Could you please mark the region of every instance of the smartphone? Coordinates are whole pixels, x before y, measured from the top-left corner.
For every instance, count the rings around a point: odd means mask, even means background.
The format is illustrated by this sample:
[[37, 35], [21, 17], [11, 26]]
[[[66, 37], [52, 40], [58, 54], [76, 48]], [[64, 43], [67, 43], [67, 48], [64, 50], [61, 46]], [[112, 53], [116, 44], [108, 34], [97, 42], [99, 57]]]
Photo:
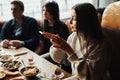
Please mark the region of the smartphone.
[[56, 35], [48, 32], [40, 31], [38, 32], [41, 34], [46, 38], [50, 39], [54, 39], [56, 36]]

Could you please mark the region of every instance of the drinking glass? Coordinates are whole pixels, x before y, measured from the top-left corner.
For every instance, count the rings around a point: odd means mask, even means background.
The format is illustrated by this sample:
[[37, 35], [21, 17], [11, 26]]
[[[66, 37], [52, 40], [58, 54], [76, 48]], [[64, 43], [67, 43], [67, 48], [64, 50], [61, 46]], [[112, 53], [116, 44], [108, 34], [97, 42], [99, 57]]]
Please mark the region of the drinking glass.
[[33, 54], [28, 54], [28, 62], [30, 65], [34, 64], [35, 60], [33, 56]]
[[60, 76], [62, 72], [61, 69], [62, 68], [56, 68], [54, 73], [55, 75], [56, 80], [60, 80]]

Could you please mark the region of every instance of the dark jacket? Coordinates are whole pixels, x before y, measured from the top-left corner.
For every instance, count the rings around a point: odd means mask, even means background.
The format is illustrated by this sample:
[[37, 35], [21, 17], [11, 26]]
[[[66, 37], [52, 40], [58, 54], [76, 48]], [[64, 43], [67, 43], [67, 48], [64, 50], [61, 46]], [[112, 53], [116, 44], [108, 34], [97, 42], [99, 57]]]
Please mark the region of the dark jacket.
[[33, 51], [37, 48], [39, 41], [39, 36], [38, 29], [39, 31], [37, 21], [33, 18], [25, 16], [23, 16], [23, 22], [21, 26], [20, 24], [20, 28], [21, 29], [16, 29], [16, 27], [19, 27], [17, 24], [16, 26], [16, 23], [14, 19], [12, 19], [4, 24], [2, 27], [1, 34], [1, 40], [7, 39], [14, 40], [19, 40], [24, 42], [25, 43], [24, 46], [25, 47]]

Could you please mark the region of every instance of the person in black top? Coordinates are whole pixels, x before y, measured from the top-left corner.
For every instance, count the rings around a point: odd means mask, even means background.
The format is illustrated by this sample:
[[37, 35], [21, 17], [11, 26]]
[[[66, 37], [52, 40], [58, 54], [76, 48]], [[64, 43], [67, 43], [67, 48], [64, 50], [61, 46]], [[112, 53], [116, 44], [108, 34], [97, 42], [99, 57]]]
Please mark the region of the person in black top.
[[26, 16], [23, 15], [24, 9], [24, 5], [21, 1], [17, 0], [15, 0], [11, 2], [11, 8], [13, 19], [12, 19], [8, 21], [2, 26], [1, 35], [1, 45], [4, 47], [12, 47], [10, 46], [18, 48], [23, 46], [33, 51], [35, 51], [38, 46], [39, 40], [39, 28], [36, 20], [33, 18]]
[[[55, 34], [57, 34], [64, 39], [67, 40], [67, 38], [69, 35], [69, 31], [66, 24], [64, 22], [60, 21], [59, 16], [59, 8], [58, 4], [54, 1], [50, 2], [46, 2], [42, 7], [43, 12], [41, 13], [43, 13], [43, 17], [44, 19], [42, 23], [41, 24], [40, 30], [42, 31], [49, 32]], [[39, 51], [36, 53], [39, 53], [41, 55], [49, 52], [49, 47], [50, 49], [51, 44], [50, 40], [46, 38], [41, 35], [40, 36], [40, 44]]]
[[[69, 35], [69, 31], [66, 24], [64, 22], [60, 21], [59, 14], [59, 7], [57, 3], [58, 2], [52, 1], [50, 2], [46, 2], [42, 7], [43, 13], [42, 11], [44, 19], [40, 28], [41, 31], [43, 31], [59, 35], [61, 37], [66, 40], [67, 40], [67, 39]], [[39, 51], [40, 55], [49, 61], [55, 64], [57, 63], [55, 62], [51, 59], [49, 52], [49, 49], [52, 44], [51, 44], [50, 40], [41, 35], [40, 34], [40, 38]], [[68, 66], [62, 65], [62, 68], [67, 71], [70, 72], [71, 72], [71, 70], [70, 66]]]

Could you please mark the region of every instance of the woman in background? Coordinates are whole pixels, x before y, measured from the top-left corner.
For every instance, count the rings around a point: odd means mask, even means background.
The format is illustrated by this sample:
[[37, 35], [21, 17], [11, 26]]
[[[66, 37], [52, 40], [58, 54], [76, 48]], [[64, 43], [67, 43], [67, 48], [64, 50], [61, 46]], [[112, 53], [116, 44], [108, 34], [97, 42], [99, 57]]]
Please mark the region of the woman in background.
[[[55, 34], [57, 34], [64, 39], [67, 40], [67, 39], [69, 35], [69, 31], [65, 23], [61, 21], [60, 22], [59, 15], [59, 8], [58, 4], [54, 1], [49, 1], [51, 2], [46, 2], [43, 6], [42, 8], [43, 12], [42, 12], [44, 20], [42, 23], [41, 27], [40, 28], [41, 31], [49, 32]], [[50, 43], [49, 39], [46, 38], [41, 35], [40, 38], [41, 43], [40, 50], [40, 55], [43, 54], [44, 54], [49, 52], [50, 45], [51, 47], [51, 41]]]
[[[84, 4], [79, 4], [75, 5], [72, 9], [71, 24], [71, 28], [72, 26], [77, 29], [72, 31], [74, 31], [68, 38], [67, 42], [59, 36], [57, 35], [53, 36], [53, 37], [51, 40], [52, 44], [53, 44], [50, 49], [50, 54], [53, 60], [58, 63], [62, 61], [62, 63], [67, 65], [66, 61], [67, 62], [71, 62], [73, 76], [69, 77], [63, 80], [108, 80], [106, 74], [108, 71], [109, 66], [111, 57], [111, 46], [105, 35], [103, 34], [102, 29], [100, 25], [97, 12], [93, 5], [89, 3], [82, 3]], [[64, 55], [66, 55], [68, 56], [66, 59]], [[58, 55], [59, 53], [59, 57]], [[61, 53], [61, 57], [60, 55]]]
[[[46, 2], [43, 6], [42, 8], [43, 12], [42, 12], [44, 20], [40, 28], [41, 31], [43, 31], [59, 35], [61, 37], [66, 40], [67, 40], [68, 36], [69, 36], [69, 31], [66, 24], [64, 22], [60, 21], [59, 14], [59, 7], [57, 3], [58, 2], [52, 1], [48, 2]], [[50, 40], [41, 35], [40, 38], [40, 42], [38, 50], [39, 54], [46, 59], [51, 62], [55, 64], [56, 64], [51, 58], [48, 52], [49, 52], [49, 49], [52, 44], [51, 44]], [[64, 69], [70, 72], [70, 69], [66, 67], [68, 67], [69, 66], [64, 67], [64, 66], [63, 64]]]

